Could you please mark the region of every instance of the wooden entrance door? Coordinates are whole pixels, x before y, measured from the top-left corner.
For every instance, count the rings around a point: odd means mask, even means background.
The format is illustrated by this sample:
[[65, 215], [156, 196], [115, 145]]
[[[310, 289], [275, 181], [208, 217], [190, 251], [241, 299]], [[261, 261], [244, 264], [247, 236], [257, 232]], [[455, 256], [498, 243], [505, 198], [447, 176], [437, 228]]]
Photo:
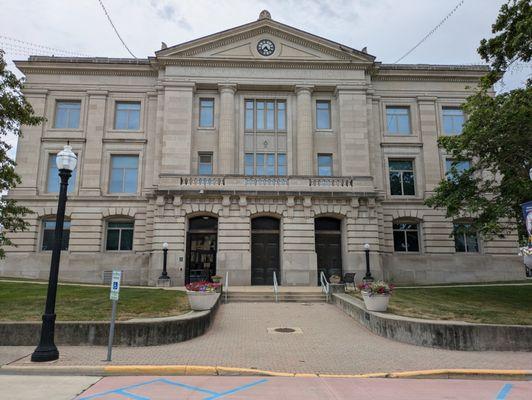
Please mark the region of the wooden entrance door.
[[323, 217], [325, 218], [317, 218], [315, 221], [315, 246], [317, 255], [318, 273], [318, 285], [320, 285], [320, 277], [321, 273], [323, 271], [328, 280], [332, 274], [342, 277], [342, 259], [341, 236], [341, 221], [336, 219]]
[[273, 272], [276, 272], [279, 284], [281, 279], [280, 272], [279, 241], [279, 222], [276, 218], [260, 217], [252, 220], [252, 242], [251, 247], [252, 251], [251, 270], [251, 285], [273, 285]]

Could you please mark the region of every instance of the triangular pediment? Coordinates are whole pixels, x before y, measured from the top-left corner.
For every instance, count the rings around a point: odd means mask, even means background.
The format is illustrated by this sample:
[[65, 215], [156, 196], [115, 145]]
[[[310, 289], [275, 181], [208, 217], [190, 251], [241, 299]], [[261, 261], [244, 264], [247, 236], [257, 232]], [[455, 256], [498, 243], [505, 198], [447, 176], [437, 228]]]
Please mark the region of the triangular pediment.
[[[370, 64], [374, 62], [375, 57], [366, 53], [280, 23], [269, 18], [261, 18], [254, 22], [171, 47], [166, 48], [156, 52], [156, 58], [160, 60], [197, 59], [219, 61], [224, 60], [233, 61], [237, 60], [258, 62], [262, 61], [293, 62], [346, 62], [351, 63]], [[271, 54], [261, 54], [258, 44], [262, 41], [272, 44], [274, 49]]]

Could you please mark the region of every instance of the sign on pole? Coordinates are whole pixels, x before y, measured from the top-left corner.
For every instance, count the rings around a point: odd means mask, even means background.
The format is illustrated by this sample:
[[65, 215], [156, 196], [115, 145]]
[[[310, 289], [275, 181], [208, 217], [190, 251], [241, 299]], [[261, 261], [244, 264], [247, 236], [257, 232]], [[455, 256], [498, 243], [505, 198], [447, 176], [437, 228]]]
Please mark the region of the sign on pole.
[[112, 310], [108, 346], [107, 361], [111, 361], [112, 353], [112, 347], [114, 336], [116, 313], [117, 302], [119, 298], [120, 285], [121, 277], [121, 271], [113, 271], [112, 276], [110, 295], [110, 299], [112, 302]]

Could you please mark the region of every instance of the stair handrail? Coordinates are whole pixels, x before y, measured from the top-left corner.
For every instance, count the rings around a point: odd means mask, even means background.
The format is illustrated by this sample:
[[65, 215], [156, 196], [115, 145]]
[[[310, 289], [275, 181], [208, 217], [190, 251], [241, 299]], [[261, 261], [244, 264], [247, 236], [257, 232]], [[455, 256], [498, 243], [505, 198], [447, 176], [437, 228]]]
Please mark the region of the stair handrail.
[[326, 277], [323, 271], [321, 271], [320, 274], [320, 281], [322, 289], [323, 292], [325, 293], [327, 302], [329, 301], [330, 295], [330, 287]]
[[278, 283], [277, 278], [276, 271], [273, 271], [273, 287], [275, 299], [276, 304], [278, 301]]
[[228, 303], [228, 299], [229, 283], [229, 271], [226, 271], [225, 278], [225, 283], [223, 288], [224, 292], [225, 299], [224, 302], [227, 303]]

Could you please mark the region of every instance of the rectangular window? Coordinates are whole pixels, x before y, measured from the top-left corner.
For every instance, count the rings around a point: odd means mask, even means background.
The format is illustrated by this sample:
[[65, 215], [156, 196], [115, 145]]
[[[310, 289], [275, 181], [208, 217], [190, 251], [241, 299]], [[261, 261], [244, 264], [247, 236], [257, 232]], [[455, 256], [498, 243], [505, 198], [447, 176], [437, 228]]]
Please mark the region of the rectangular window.
[[129, 251], [133, 250], [133, 242], [134, 222], [113, 222], [109, 221], [107, 224], [106, 247], [106, 251]]
[[245, 156], [245, 175], [254, 175], [254, 154], [252, 153], [246, 153]]
[[199, 127], [214, 127], [214, 99], [200, 99], [200, 114]]
[[462, 223], [455, 223], [453, 225], [455, 245], [455, 252], [478, 253], [479, 251], [478, 237], [477, 232], [472, 229], [470, 224]]
[[409, 107], [386, 107], [387, 125], [387, 129], [390, 134], [404, 135], [408, 135], [411, 133], [410, 120], [410, 116]]
[[137, 192], [138, 168], [138, 155], [111, 155], [111, 169], [109, 187], [109, 193], [131, 193], [133, 194]]
[[115, 124], [114, 129], [119, 130], [140, 130], [140, 112], [141, 102], [116, 102], [115, 109]]
[[276, 130], [281, 131], [286, 131], [286, 102], [277, 100], [245, 100], [245, 131], [252, 131], [255, 129], [258, 131], [272, 131]]
[[444, 107], [442, 110], [442, 115], [443, 133], [446, 135], [458, 135], [462, 133], [462, 128], [464, 121], [464, 116], [463, 112], [460, 108], [452, 107]]
[[326, 100], [316, 100], [316, 129], [331, 129], [331, 102]]
[[254, 128], [254, 101], [252, 100], [246, 100], [245, 105], [245, 129], [251, 132]]
[[286, 170], [287, 166], [286, 161], [286, 153], [280, 153], [277, 154], [273, 153], [259, 153], [255, 154], [251, 153], [245, 153], [245, 175], [271, 176], [278, 175], [286, 175]]
[[[445, 173], [446, 177], [448, 180], [452, 180], [458, 176], [460, 176], [463, 172], [471, 167], [471, 164], [469, 160], [460, 160], [446, 159]], [[451, 171], [453, 167], [455, 168], [457, 174], [453, 174]]]
[[[54, 240], [55, 236], [55, 232], [56, 220], [43, 220], [43, 226], [42, 243], [41, 250], [45, 251], [49, 251], [53, 250]], [[63, 233], [61, 246], [61, 250], [68, 250], [69, 245], [70, 229], [70, 221], [65, 220], [63, 226]]]
[[281, 176], [285, 176], [287, 173], [287, 163], [286, 154], [282, 153], [278, 153], [277, 156], [277, 166], [278, 172], [277, 170], [277, 175]]
[[419, 231], [418, 224], [410, 223], [393, 223], [394, 251], [399, 252], [419, 252]]
[[201, 175], [212, 175], [213, 171], [213, 158], [212, 153], [199, 153], [198, 156], [198, 173]]
[[81, 101], [57, 101], [56, 104], [55, 117], [54, 128], [63, 129], [79, 129]]
[[[48, 169], [47, 182], [47, 193], [59, 193], [60, 185], [60, 180], [56, 163], [56, 154], [50, 154], [49, 157]], [[71, 177], [68, 182], [68, 193], [72, 193], [75, 187], [76, 179], [77, 167], [72, 173]]]
[[408, 195], [415, 195], [415, 178], [413, 166], [413, 161], [409, 160], [389, 160], [389, 173], [390, 189], [391, 195], [405, 196]]
[[332, 166], [333, 168], [332, 154], [318, 154], [318, 176], [332, 176]]

